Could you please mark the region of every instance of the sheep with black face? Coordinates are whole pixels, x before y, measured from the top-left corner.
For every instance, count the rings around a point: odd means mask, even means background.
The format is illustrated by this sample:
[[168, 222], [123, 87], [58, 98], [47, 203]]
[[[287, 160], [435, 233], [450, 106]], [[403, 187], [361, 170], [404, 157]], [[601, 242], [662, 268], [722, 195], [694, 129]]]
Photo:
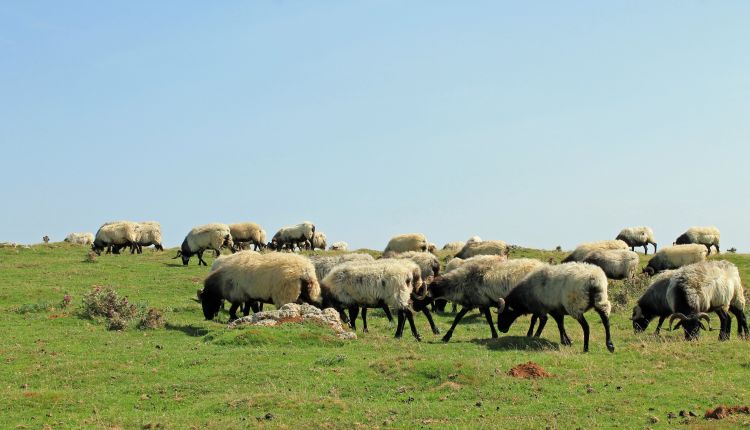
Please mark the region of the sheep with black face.
[[225, 224], [215, 223], [199, 226], [192, 229], [185, 238], [178, 253], [173, 259], [181, 257], [183, 265], [187, 266], [191, 257], [197, 254], [199, 261], [199, 265], [208, 265], [203, 259], [203, 252], [207, 249], [213, 249], [217, 258], [220, 254], [221, 247], [227, 247], [233, 251], [234, 248], [229, 226]]
[[649, 324], [655, 317], [660, 317], [654, 334], [659, 334], [662, 325], [665, 319], [669, 317], [672, 313], [666, 298], [666, 293], [674, 270], [669, 270], [660, 273], [652, 278], [651, 283], [647, 289], [639, 299], [636, 306], [633, 309], [631, 320], [635, 333], [640, 333], [646, 330]]

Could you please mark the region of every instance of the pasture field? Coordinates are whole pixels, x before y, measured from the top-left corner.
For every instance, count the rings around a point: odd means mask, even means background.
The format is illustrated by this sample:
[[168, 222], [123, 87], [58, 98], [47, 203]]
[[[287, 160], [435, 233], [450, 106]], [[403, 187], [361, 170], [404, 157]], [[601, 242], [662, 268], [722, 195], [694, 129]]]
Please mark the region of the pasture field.
[[[539, 340], [524, 338], [529, 318], [520, 319], [508, 333], [493, 341], [483, 318], [475, 311], [459, 325], [450, 343], [443, 344], [420, 314], [415, 318], [425, 341], [417, 343], [406, 329], [402, 340], [392, 339], [395, 325], [389, 325], [379, 310], [371, 313], [369, 334], [358, 333], [357, 341], [339, 341], [322, 327], [301, 324], [226, 330], [226, 312], [217, 321], [206, 322], [194, 297], [208, 271], [193, 259], [188, 267], [173, 259], [175, 249], [161, 253], [145, 249], [143, 255], [101, 255], [94, 263], [86, 262], [87, 248], [58, 243], [27, 248], [0, 248], [0, 325], [6, 333], [0, 337], [0, 429], [86, 428], [101, 429], [162, 428], [175, 429], [290, 428], [620, 428], [733, 428], [750, 425], [750, 415], [733, 415], [721, 421], [703, 419], [706, 409], [720, 405], [750, 405], [750, 342], [737, 339], [734, 320], [731, 342], [718, 342], [718, 332], [704, 332], [699, 342], [684, 342], [682, 333], [663, 331], [660, 338], [652, 334], [634, 335], [629, 319], [632, 305], [644, 283], [610, 282], [614, 352], [606, 351], [602, 326], [595, 312], [586, 314], [591, 327], [591, 353], [582, 353], [581, 329], [573, 319], [565, 318], [574, 346], [559, 347], [557, 328], [552, 320]], [[80, 315], [82, 296], [94, 286], [110, 286], [133, 301], [163, 310], [167, 324], [163, 329], [108, 331], [103, 322]], [[508, 377], [509, 368], [530, 361], [538, 364], [553, 376], [534, 380]], [[511, 257], [528, 256], [559, 261], [565, 253], [522, 249], [513, 251]], [[750, 255], [721, 254], [739, 266], [743, 280], [750, 280]], [[445, 333], [454, 315], [435, 315], [439, 326]], [[60, 306], [66, 293], [73, 299], [67, 308]]]

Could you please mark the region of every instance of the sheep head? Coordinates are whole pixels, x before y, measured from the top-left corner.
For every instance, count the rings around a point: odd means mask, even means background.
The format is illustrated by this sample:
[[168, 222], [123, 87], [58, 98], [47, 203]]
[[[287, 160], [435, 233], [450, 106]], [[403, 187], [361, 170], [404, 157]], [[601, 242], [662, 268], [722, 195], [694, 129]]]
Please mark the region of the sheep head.
[[[698, 340], [701, 329], [706, 330], [706, 328], [701, 321], [702, 320], [706, 321], [710, 330], [710, 319], [709, 315], [703, 312], [686, 316], [681, 313], [676, 313], [672, 315], [669, 322], [670, 330], [675, 330], [682, 326], [685, 333], [685, 340]], [[672, 324], [676, 320], [680, 321], [672, 328]]]

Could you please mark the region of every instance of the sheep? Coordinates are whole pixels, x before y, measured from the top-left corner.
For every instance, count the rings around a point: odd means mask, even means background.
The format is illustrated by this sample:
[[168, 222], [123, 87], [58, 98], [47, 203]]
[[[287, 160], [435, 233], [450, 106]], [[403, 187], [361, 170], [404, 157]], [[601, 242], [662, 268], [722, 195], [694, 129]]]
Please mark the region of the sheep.
[[592, 251], [583, 258], [583, 262], [593, 264], [603, 269], [607, 278], [619, 280], [632, 278], [635, 274], [640, 261], [638, 254], [627, 249], [599, 249]]
[[71, 233], [67, 235], [64, 241], [72, 244], [89, 245], [93, 244], [94, 238], [94, 234], [89, 232], [83, 233]]
[[657, 244], [654, 238], [654, 234], [651, 227], [641, 226], [639, 227], [631, 227], [622, 229], [615, 239], [618, 240], [623, 240], [634, 252], [634, 248], [642, 246], [646, 255], [648, 254], [648, 244], [652, 244], [656, 253], [657, 249]]
[[434, 243], [430, 242], [428, 242], [428, 244], [427, 251], [434, 254], [435, 253], [437, 252], [437, 247]]
[[215, 223], [198, 226], [192, 229], [187, 235], [181, 245], [181, 248], [173, 259], [181, 257], [184, 266], [188, 265], [191, 256], [198, 255], [199, 265], [208, 265], [202, 258], [204, 250], [209, 249], [213, 249], [217, 258], [220, 254], [220, 249], [225, 246], [233, 250], [234, 246], [229, 226], [225, 224]]
[[417, 331], [414, 321], [410, 302], [413, 295], [422, 288], [422, 282], [419, 274], [420, 270], [416, 263], [406, 260], [382, 259], [373, 261], [353, 261], [338, 265], [321, 281], [322, 307], [333, 307], [343, 314], [343, 308], [349, 308], [351, 323], [355, 321], [360, 306], [364, 308], [385, 306], [397, 309], [398, 315], [398, 322], [395, 337], [401, 339], [406, 318], [409, 322], [411, 331], [417, 341], [421, 341], [421, 337]]
[[505, 334], [517, 317], [525, 314], [542, 315], [551, 314], [557, 323], [562, 345], [572, 345], [564, 327], [564, 316], [569, 315], [578, 321], [583, 330], [584, 338], [583, 352], [588, 352], [589, 340], [589, 326], [584, 316], [585, 312], [593, 307], [600, 316], [605, 332], [607, 349], [613, 353], [615, 348], [611, 339], [609, 320], [611, 305], [608, 299], [608, 285], [606, 276], [603, 270], [597, 266], [586, 263], [573, 262], [556, 265], [547, 265], [531, 273], [516, 286], [505, 298], [498, 301], [498, 328]]
[[114, 246], [117, 247], [112, 251], [116, 254], [119, 254], [119, 246], [130, 246], [132, 255], [137, 248], [137, 231], [139, 227], [136, 223], [128, 221], [107, 223], [103, 224], [96, 233], [95, 238], [92, 244], [92, 249], [97, 255], [101, 255], [101, 251], [106, 248], [109, 249]]
[[300, 249], [305, 248], [309, 248], [315, 233], [316, 228], [314, 224], [308, 221], [295, 225], [282, 227], [273, 237], [271, 241], [268, 245], [269, 248], [280, 251], [285, 247], [290, 250], [294, 250], [296, 244]]
[[651, 283], [648, 288], [639, 299], [636, 306], [633, 309], [631, 320], [635, 334], [645, 331], [652, 319], [658, 316], [659, 320], [654, 333], [658, 335], [664, 320], [672, 314], [672, 312], [666, 298], [666, 294], [671, 278], [675, 271], [673, 270], [667, 270], [653, 277]]
[[138, 222], [137, 242], [139, 246], [138, 252], [141, 253], [143, 246], [148, 246], [153, 245], [156, 250], [163, 251], [162, 240], [161, 227], [159, 223], [154, 221]]
[[562, 263], [575, 262], [580, 262], [592, 251], [598, 249], [628, 249], [627, 243], [621, 240], [606, 240], [597, 242], [585, 243], [577, 246], [575, 250], [562, 261]]
[[403, 234], [392, 237], [385, 248], [384, 253], [391, 252], [398, 253], [412, 251], [427, 251], [428, 247], [428, 242], [424, 234], [418, 233], [413, 233], [411, 234]]
[[348, 249], [348, 244], [345, 242], [341, 241], [337, 241], [332, 244], [329, 248], [329, 250], [340, 251], [347, 251]]
[[665, 270], [676, 269], [686, 265], [702, 261], [706, 259], [707, 252], [704, 245], [692, 244], [686, 245], [677, 245], [670, 247], [663, 248], [656, 253], [649, 261], [643, 271], [651, 276]]
[[[430, 283], [439, 274], [440, 268], [440, 263], [437, 257], [431, 253], [427, 252], [420, 252], [410, 251], [404, 253], [394, 254], [386, 258], [403, 259], [407, 259], [413, 261], [420, 269], [420, 275], [424, 283]], [[427, 307], [427, 303], [422, 303], [413, 305], [413, 310], [423, 312], [434, 334], [440, 334], [439, 330], [435, 324], [430, 311]]]
[[[215, 271], [210, 272], [204, 283], [204, 287], [200, 299], [206, 320], [212, 320], [219, 311], [223, 299], [233, 303], [245, 303], [254, 301], [273, 304], [278, 308], [288, 303], [306, 303], [318, 306], [321, 301], [320, 288], [312, 263], [306, 258], [298, 255], [273, 253], [259, 254], [244, 252], [225, 260]], [[236, 314], [230, 313], [230, 319], [236, 319]]]
[[747, 338], [748, 334], [748, 326], [744, 311], [745, 301], [744, 292], [737, 267], [728, 261], [702, 261], [678, 269], [671, 277], [666, 294], [666, 298], [672, 313], [669, 323], [671, 327], [675, 319], [680, 320], [674, 329], [682, 326], [686, 340], [697, 340], [701, 329], [705, 329], [700, 320], [709, 320], [707, 312], [716, 312], [721, 322], [719, 341], [730, 340], [731, 318], [727, 312], [732, 312], [738, 319], [738, 336]]
[[[257, 251], [249, 250], [245, 250], [229, 255], [221, 255], [216, 258], [212, 264], [209, 272], [213, 272], [224, 266], [224, 265], [231, 264], [233, 260], [245, 258], [254, 255], [261, 255]], [[256, 301], [251, 301], [244, 303], [232, 303], [230, 310], [230, 316], [234, 315], [236, 320], [236, 311], [241, 305], [244, 317], [248, 315], [251, 308], [255, 312], [263, 311], [263, 304]], [[198, 297], [200, 299], [203, 290], [199, 290]]]
[[370, 254], [356, 253], [348, 253], [350, 254], [330, 255], [327, 256], [323, 255], [314, 255], [309, 257], [315, 268], [317, 278], [321, 280], [326, 277], [331, 270], [336, 266], [343, 263], [351, 261], [374, 261], [374, 258]]
[[467, 262], [474, 261], [488, 260], [500, 262], [509, 260], [506, 255], [478, 255], [465, 259], [455, 257], [448, 261], [445, 267], [445, 272], [449, 272], [461, 266]]
[[442, 250], [447, 251], [453, 251], [457, 252], [461, 250], [465, 245], [465, 242], [461, 241], [453, 241], [455, 242], [450, 242], [445, 244]]
[[436, 279], [428, 286], [429, 296], [433, 299], [446, 299], [462, 305], [462, 309], [456, 316], [451, 327], [442, 339], [443, 343], [449, 341], [457, 325], [468, 311], [477, 308], [483, 313], [491, 330], [492, 337], [497, 338], [497, 333], [493, 324], [489, 308], [497, 306], [499, 298], [505, 297], [529, 273], [546, 264], [536, 259], [521, 258], [507, 261], [488, 259], [480, 259], [467, 262], [460, 267]]
[[509, 249], [505, 242], [498, 240], [490, 240], [492, 241], [468, 242], [456, 255], [456, 257], [464, 259], [479, 255], [508, 255]]
[[314, 250], [316, 249], [325, 250], [327, 245], [327, 239], [325, 233], [321, 232], [316, 232], [313, 237], [312, 241], [312, 245], [311, 249]]
[[236, 249], [242, 249], [245, 244], [249, 244], [253, 245], [255, 251], [264, 249], [266, 245], [266, 234], [259, 224], [252, 222], [243, 222], [239, 223], [229, 224], [230, 233]]
[[674, 244], [678, 245], [687, 244], [700, 244], [706, 246], [709, 256], [711, 252], [711, 246], [715, 247], [717, 253], [720, 253], [719, 245], [720, 241], [720, 232], [717, 227], [712, 226], [710, 227], [691, 227], [684, 233], [675, 240]]
[[466, 244], [469, 244], [482, 242], [482, 240], [479, 236], [475, 235], [473, 236], [471, 236], [466, 242]]

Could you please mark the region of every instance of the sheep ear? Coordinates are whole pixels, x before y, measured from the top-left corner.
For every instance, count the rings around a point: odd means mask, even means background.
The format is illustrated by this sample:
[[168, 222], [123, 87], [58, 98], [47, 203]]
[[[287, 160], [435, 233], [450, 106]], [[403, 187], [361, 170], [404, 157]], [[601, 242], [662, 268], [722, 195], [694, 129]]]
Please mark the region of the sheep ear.
[[498, 301], [498, 314], [500, 314], [504, 311], [506, 304], [504, 299], [503, 298], [499, 298]]

